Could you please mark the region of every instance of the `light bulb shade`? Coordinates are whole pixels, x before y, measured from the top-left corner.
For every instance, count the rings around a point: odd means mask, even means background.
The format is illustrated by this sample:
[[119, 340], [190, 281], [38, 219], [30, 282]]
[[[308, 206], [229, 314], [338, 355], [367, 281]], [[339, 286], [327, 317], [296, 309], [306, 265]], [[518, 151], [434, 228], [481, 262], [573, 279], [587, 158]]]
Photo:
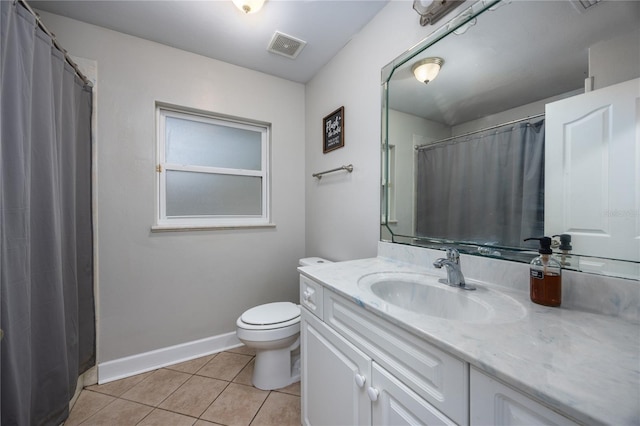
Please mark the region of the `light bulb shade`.
[[245, 13], [253, 13], [257, 12], [261, 9], [265, 2], [265, 0], [232, 0], [235, 5], [242, 11]]
[[444, 60], [440, 58], [427, 58], [419, 61], [412, 66], [412, 71], [414, 75], [417, 80], [424, 83], [428, 83], [436, 78], [440, 70]]

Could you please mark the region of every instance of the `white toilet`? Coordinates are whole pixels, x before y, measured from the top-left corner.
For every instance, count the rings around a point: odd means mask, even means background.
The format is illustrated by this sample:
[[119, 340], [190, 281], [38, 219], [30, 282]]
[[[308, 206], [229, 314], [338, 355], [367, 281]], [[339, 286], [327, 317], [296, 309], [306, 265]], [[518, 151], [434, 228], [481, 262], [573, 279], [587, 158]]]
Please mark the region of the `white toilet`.
[[[257, 306], [246, 311], [237, 320], [236, 336], [248, 347], [256, 349], [256, 355], [252, 381], [253, 385], [259, 389], [268, 390], [278, 389], [287, 386], [300, 380], [300, 306], [290, 302], [276, 302]], [[304, 266], [330, 262], [324, 259], [314, 257], [301, 259], [299, 265]]]

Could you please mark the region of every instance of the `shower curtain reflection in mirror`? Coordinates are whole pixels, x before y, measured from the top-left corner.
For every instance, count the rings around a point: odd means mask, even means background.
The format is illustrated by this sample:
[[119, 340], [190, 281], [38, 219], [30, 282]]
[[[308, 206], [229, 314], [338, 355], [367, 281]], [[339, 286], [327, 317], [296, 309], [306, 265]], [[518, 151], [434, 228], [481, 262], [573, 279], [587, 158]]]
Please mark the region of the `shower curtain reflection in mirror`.
[[74, 393], [79, 375], [95, 364], [95, 320], [93, 286], [93, 248], [91, 198], [91, 135], [92, 91], [79, 78], [46, 33], [39, 28], [34, 17], [21, 3], [2, 1], [1, 6], [0, 141], [0, 325], [5, 335], [0, 342], [1, 425], [60, 425], [68, 416], [68, 404]]
[[518, 123], [451, 139], [445, 142], [419, 147], [417, 154], [417, 210], [416, 235], [420, 236], [506, 247], [522, 247], [524, 238], [543, 235], [544, 226], [544, 119], [533, 123]]

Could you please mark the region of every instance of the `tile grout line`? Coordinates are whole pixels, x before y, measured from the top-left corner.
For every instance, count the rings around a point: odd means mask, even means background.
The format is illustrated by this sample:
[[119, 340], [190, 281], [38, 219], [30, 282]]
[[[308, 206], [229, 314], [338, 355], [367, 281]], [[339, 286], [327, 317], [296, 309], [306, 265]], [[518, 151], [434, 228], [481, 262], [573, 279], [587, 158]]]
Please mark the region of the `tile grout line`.
[[[222, 390], [214, 399], [200, 414], [197, 419], [199, 420], [208, 421], [200, 417], [221, 397], [224, 392], [233, 382], [237, 377], [251, 361], [255, 359], [255, 354], [251, 358], [240, 370], [232, 379], [231, 381], [227, 381], [222, 379], [213, 378], [196, 374], [205, 367], [211, 360], [210, 360], [197, 370], [193, 375], [194, 376], [198, 375], [198, 377], [205, 377], [210, 379], [221, 380], [228, 382]], [[235, 383], [238, 384], [240, 383]]]
[[[192, 378], [194, 374], [185, 373], [180, 371], [168, 369], [169, 370], [175, 372], [183, 373], [185, 374], [189, 374], [189, 377], [179, 386], [156, 405], [152, 407], [152, 410], [139, 421], [135, 424], [137, 425], [141, 423], [145, 419], [149, 416], [157, 409], [169, 412], [176, 414], [183, 415], [192, 418], [194, 417], [189, 416], [182, 413], [178, 413], [171, 410], [165, 410], [160, 408], [159, 406], [179, 389]], [[165, 367], [158, 369], [154, 371], [159, 371]], [[192, 424], [193, 424], [199, 419], [197, 418]], [[143, 403], [141, 404], [149, 406]], [[138, 402], [136, 401], [130, 401], [133, 402]]]
[[[182, 387], [186, 383], [195, 376], [210, 379], [226, 382], [226, 384], [222, 390], [204, 410], [196, 417], [195, 416], [196, 421], [199, 420], [208, 421], [201, 418], [202, 415], [207, 411], [232, 383], [236, 383], [234, 381], [246, 367], [255, 357], [255, 355], [251, 356], [249, 360], [240, 370], [230, 381], [222, 379], [201, 375], [197, 374], [208, 364], [219, 355], [217, 354], [205, 363], [193, 373], [187, 373], [191, 375], [187, 380], [160, 402], [156, 408], [163, 410], [159, 406]], [[167, 409], [163, 409], [166, 411], [181, 415], [184, 415], [191, 418], [195, 417], [187, 415], [186, 414]], [[183, 372], [178, 370], [171, 370], [174, 371]], [[245, 354], [239, 354], [242, 355], [247, 355]]]
[[271, 395], [272, 391], [269, 391], [269, 392], [254, 415], [248, 425], [248, 426], [252, 426], [253, 423], [260, 412], [260, 411], [264, 406], [266, 402], [270, 395]]
[[[269, 390], [265, 398], [262, 402], [249, 422], [250, 423], [246, 426], [251, 426], [260, 412], [260, 410], [264, 407], [265, 403], [271, 394], [272, 390]], [[238, 372], [234, 378], [235, 379], [250, 362], [255, 359], [255, 354], [248, 363]], [[254, 386], [252, 385], [252, 387], [256, 387]]]
[[[233, 382], [228, 382], [225, 386], [220, 392], [206, 408], [198, 415], [197, 420], [198, 420], [209, 421], [201, 418], [202, 415], [212, 406], [230, 385]], [[200, 377], [207, 377], [205, 376], [197, 376]], [[216, 379], [219, 380], [221, 379]]]
[[[79, 423], [77, 424], [80, 426], [84, 424], [90, 419], [96, 415], [100, 412], [108, 407], [119, 399], [120, 398], [111, 395], [107, 395], [114, 398], [114, 400], [110, 402], [103, 407], [98, 410], [94, 413], [89, 416], [85, 419], [84, 419]], [[81, 392], [87, 391], [88, 390], [83, 388]], [[68, 419], [68, 417], [63, 424], [64, 425]], [[93, 392], [90, 389], [89, 392]], [[105, 395], [107, 394], [103, 394], [101, 395]]]

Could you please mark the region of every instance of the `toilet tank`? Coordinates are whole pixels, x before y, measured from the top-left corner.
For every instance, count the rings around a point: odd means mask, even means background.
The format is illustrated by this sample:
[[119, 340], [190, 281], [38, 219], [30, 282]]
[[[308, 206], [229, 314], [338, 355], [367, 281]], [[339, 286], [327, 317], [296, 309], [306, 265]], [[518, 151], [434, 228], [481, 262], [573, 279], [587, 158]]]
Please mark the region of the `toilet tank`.
[[299, 260], [299, 266], [307, 266], [326, 263], [332, 263], [331, 261], [318, 257], [309, 257], [307, 258], [303, 258]]

